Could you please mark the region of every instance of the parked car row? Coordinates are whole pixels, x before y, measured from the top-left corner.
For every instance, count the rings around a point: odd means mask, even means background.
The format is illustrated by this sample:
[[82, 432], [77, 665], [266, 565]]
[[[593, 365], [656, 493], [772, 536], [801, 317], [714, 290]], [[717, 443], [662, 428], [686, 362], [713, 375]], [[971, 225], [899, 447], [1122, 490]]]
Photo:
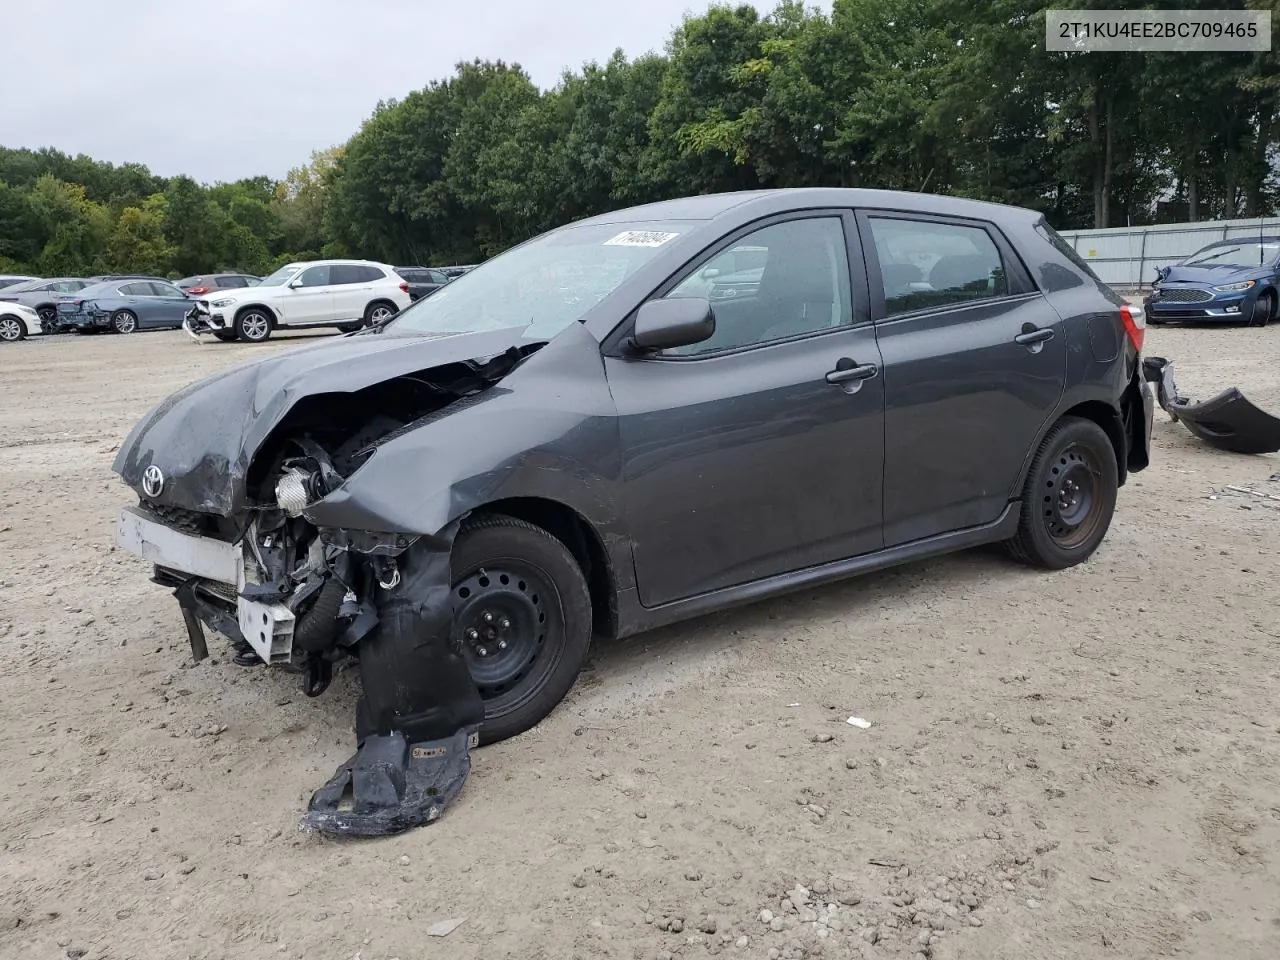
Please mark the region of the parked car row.
[[[383, 322], [416, 299], [429, 295], [453, 279], [444, 269], [425, 267], [398, 268], [367, 260], [326, 260], [291, 263], [265, 278], [239, 273], [199, 275], [172, 282], [162, 277], [138, 275], [105, 275], [86, 278], [20, 278], [0, 292], [0, 340], [18, 340], [38, 333], [107, 331], [125, 334], [148, 329], [185, 327], [193, 336], [206, 331], [221, 340], [262, 341], [280, 327], [336, 327], [344, 332]], [[470, 268], [448, 268], [456, 274]], [[413, 277], [412, 285], [399, 269]]]

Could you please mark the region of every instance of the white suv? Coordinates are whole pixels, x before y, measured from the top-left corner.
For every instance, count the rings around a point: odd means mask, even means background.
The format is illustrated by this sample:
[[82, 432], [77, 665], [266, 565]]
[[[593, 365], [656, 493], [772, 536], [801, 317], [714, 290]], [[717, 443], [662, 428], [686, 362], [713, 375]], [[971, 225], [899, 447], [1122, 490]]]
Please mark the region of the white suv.
[[364, 260], [328, 260], [287, 264], [251, 288], [219, 290], [197, 301], [184, 322], [184, 328], [195, 337], [202, 332], [211, 332], [219, 340], [266, 341], [274, 328], [335, 326], [345, 332], [381, 322], [411, 304], [408, 284], [388, 265]]

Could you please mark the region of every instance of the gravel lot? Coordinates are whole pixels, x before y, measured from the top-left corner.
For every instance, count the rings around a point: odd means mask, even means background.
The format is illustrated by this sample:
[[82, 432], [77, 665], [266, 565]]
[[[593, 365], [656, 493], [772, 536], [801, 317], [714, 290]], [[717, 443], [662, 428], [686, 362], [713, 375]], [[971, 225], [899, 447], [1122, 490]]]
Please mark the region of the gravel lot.
[[[474, 774], [458, 804], [437, 824], [388, 841], [336, 842], [298, 832], [306, 798], [352, 750], [353, 671], [340, 674], [325, 697], [309, 701], [288, 674], [232, 666], [218, 637], [210, 660], [192, 667], [177, 606], [138, 559], [112, 551], [113, 516], [130, 495], [108, 470], [123, 434], [158, 399], [204, 373], [290, 345], [195, 345], [180, 333], [38, 339], [0, 348], [0, 479], [9, 492], [0, 525], [0, 956], [10, 958], [305, 958], [315, 960], [454, 958], [864, 957], [1009, 958], [1275, 957], [1280, 935], [1280, 629], [1276, 617], [1280, 501], [1220, 492], [1227, 483], [1280, 494], [1278, 458], [1215, 453], [1157, 411], [1155, 464], [1123, 490], [1111, 535], [1091, 563], [1056, 575], [1024, 570], [993, 551], [973, 552], [791, 596], [600, 648], [568, 701], [534, 732], [474, 754]], [[1183, 393], [1202, 396], [1232, 384], [1280, 412], [1280, 328], [1152, 330], [1147, 351], [1176, 359]], [[444, 938], [428, 935], [434, 923], [462, 919]]]

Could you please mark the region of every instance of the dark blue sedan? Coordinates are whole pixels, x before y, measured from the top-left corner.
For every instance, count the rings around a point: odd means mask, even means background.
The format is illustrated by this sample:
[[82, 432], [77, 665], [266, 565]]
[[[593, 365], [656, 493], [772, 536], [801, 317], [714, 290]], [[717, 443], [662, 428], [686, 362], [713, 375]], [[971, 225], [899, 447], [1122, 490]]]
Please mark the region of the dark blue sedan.
[[1280, 269], [1280, 236], [1232, 238], [1210, 244], [1174, 266], [1162, 268], [1145, 305], [1148, 323], [1155, 324], [1177, 321], [1247, 321], [1250, 326], [1264, 326], [1277, 316], [1277, 274]]
[[132, 333], [142, 329], [177, 328], [181, 326], [186, 313], [191, 308], [192, 300], [176, 286], [165, 281], [136, 279], [108, 281], [84, 288], [74, 295], [60, 298], [57, 305], [59, 329], [71, 329], [81, 333], [108, 330], [119, 333]]

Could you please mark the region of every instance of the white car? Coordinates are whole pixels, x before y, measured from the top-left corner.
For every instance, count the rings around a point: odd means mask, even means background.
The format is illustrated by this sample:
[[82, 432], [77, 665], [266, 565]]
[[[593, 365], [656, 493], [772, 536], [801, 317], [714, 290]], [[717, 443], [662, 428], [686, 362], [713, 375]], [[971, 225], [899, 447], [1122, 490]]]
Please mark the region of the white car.
[[251, 288], [220, 290], [198, 300], [183, 325], [198, 340], [198, 333], [209, 332], [222, 341], [239, 340], [258, 342], [268, 339], [274, 329], [334, 326], [345, 332], [385, 321], [411, 303], [408, 284], [389, 265], [364, 260], [328, 260], [287, 264]]
[[38, 335], [42, 333], [42, 326], [40, 317], [36, 310], [18, 303], [0, 303], [0, 341], [9, 342], [21, 340], [30, 335]]

